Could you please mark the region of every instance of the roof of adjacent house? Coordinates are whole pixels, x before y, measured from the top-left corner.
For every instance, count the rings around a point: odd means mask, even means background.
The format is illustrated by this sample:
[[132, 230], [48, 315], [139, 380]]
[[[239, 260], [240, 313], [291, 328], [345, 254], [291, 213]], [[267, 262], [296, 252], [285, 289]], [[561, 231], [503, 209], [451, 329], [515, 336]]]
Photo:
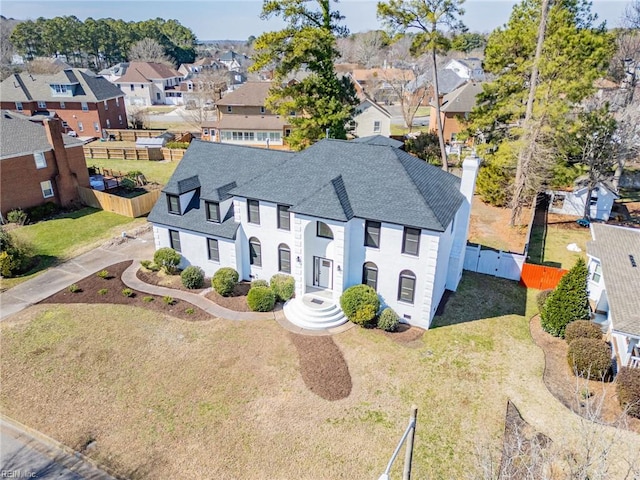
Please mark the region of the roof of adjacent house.
[[223, 106], [264, 106], [267, 97], [272, 84], [271, 82], [247, 82], [236, 89], [228, 93], [221, 99], [216, 102], [216, 105]]
[[475, 107], [477, 95], [483, 91], [481, 83], [475, 82], [468, 82], [452, 92], [444, 96], [441, 108], [441, 112], [456, 113], [465, 113], [470, 112]]
[[354, 69], [351, 74], [354, 80], [360, 83], [365, 82], [369, 82], [377, 80], [382, 82], [387, 81], [400, 81], [409, 82], [415, 78], [415, 75], [413, 71], [409, 69], [391, 68], [371, 68], [369, 69]]
[[[450, 69], [438, 69], [438, 86], [439, 94], [443, 95], [451, 92], [467, 82], [468, 80], [460, 76], [454, 71]], [[432, 70], [428, 70], [428, 71], [420, 75], [414, 80], [408, 83], [406, 87], [408, 91], [412, 92], [423, 87], [431, 87], [433, 75]]]
[[[10, 158], [49, 150], [53, 148], [48, 141], [44, 126], [40, 124], [32, 122], [26, 117], [22, 115], [7, 111], [0, 112], [0, 130], [2, 133], [2, 142], [0, 142], [0, 159]], [[82, 146], [83, 142], [79, 139], [63, 135], [63, 139], [65, 146], [69, 147], [78, 146]]]
[[591, 227], [594, 240], [587, 243], [587, 250], [588, 254], [600, 260], [609, 306], [613, 330], [640, 337], [640, 297], [638, 289], [640, 285], [640, 230], [597, 223], [592, 223]]
[[384, 146], [388, 146], [396, 148], [400, 148], [405, 144], [401, 141], [381, 135], [374, 135], [372, 136], [362, 137], [353, 139], [352, 142], [358, 143], [362, 143], [371, 145]]
[[139, 62], [135, 61], [130, 63], [124, 74], [118, 79], [118, 83], [149, 83], [155, 80], [182, 77], [183, 75], [172, 67], [162, 63], [148, 62]]
[[202, 122], [202, 127], [217, 128], [223, 130], [233, 130], [238, 129], [251, 130], [282, 131], [283, 127], [289, 123], [286, 118], [275, 115], [225, 115], [218, 121]]
[[[57, 73], [44, 75], [24, 73], [9, 75], [0, 85], [0, 96], [3, 101], [17, 101], [21, 102], [38, 101], [62, 101], [66, 100], [80, 102], [95, 102], [123, 96], [123, 92], [113, 84], [103, 77], [95, 74], [87, 69], [72, 68], [61, 71]], [[77, 84], [76, 90], [73, 97], [54, 96], [50, 84]]]
[[[459, 179], [397, 148], [356, 142], [325, 139], [298, 153], [278, 151], [199, 141], [193, 142], [164, 190], [165, 194], [179, 194], [178, 182], [197, 174], [200, 180], [202, 199], [220, 201], [235, 195], [290, 206], [290, 211], [319, 218], [347, 221], [355, 217], [442, 232], [449, 226], [464, 198], [459, 191]], [[148, 216], [151, 222], [229, 238], [230, 226], [208, 224], [200, 212], [179, 216], [170, 214], [162, 197]], [[220, 190], [234, 182], [234, 186]]]

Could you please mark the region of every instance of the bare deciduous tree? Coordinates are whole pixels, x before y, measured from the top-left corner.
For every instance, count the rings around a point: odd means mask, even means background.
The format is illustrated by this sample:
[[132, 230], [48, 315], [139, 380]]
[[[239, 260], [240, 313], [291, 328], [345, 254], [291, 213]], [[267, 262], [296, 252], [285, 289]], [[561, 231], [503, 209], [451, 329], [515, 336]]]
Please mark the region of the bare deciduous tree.
[[228, 72], [225, 70], [218, 70], [214, 71], [206, 71], [201, 73], [192, 79], [192, 90], [185, 95], [185, 108], [181, 115], [186, 122], [199, 130], [204, 122], [212, 120], [215, 116], [215, 101], [221, 97], [221, 93], [226, 90], [228, 77]]
[[172, 66], [174, 66], [170, 58], [166, 55], [164, 47], [157, 41], [149, 38], [145, 38], [132, 45], [128, 57], [130, 61], [137, 61], [163, 63]]
[[355, 38], [354, 52], [356, 61], [361, 64], [367, 67], [378, 66], [380, 63], [381, 54], [385, 45], [383, 34], [381, 31], [374, 30], [356, 35]]

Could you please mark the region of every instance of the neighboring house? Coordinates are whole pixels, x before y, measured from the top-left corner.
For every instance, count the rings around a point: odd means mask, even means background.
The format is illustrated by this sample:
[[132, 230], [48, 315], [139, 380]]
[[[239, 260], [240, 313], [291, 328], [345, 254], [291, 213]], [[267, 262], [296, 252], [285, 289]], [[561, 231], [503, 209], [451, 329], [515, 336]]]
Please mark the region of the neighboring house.
[[243, 280], [268, 279], [277, 272], [292, 275], [296, 281], [295, 297], [284, 306], [285, 315], [293, 323], [306, 328], [324, 328], [346, 322], [339, 306], [339, 299], [344, 289], [365, 282], [377, 291], [383, 304], [393, 308], [404, 322], [428, 329], [446, 288], [455, 291], [462, 274], [471, 203], [479, 161], [475, 156], [464, 161], [462, 180], [397, 148], [360, 142], [324, 139], [297, 153], [198, 141], [192, 142], [149, 216], [153, 229], [156, 248], [170, 247], [182, 253], [181, 268], [197, 264], [209, 277], [222, 267], [233, 267]]
[[461, 59], [451, 59], [443, 68], [454, 71], [457, 75], [466, 80], [480, 81], [484, 81], [485, 77], [484, 71], [482, 67], [482, 60], [472, 57], [471, 58]]
[[125, 74], [127, 69], [129, 66], [129, 62], [121, 62], [104, 69], [98, 73], [108, 80], [113, 83]]
[[0, 84], [0, 106], [2, 110], [8, 110], [43, 119], [59, 117], [65, 131], [73, 131], [80, 136], [100, 136], [103, 129], [114, 128], [127, 128], [127, 119], [123, 92], [102, 76], [96, 75], [89, 70], [72, 68], [54, 74], [42, 75], [23, 73], [11, 75]]
[[186, 79], [204, 72], [215, 72], [221, 70], [226, 70], [226, 66], [220, 62], [210, 57], [206, 57], [200, 59], [193, 63], [181, 64], [177, 71]]
[[371, 98], [365, 95], [358, 95], [361, 100], [359, 105], [355, 108], [355, 112], [353, 120], [353, 128], [350, 133], [357, 137], [368, 137], [374, 135], [380, 135], [389, 137], [391, 133], [391, 114]]
[[[463, 122], [468, 116], [476, 104], [476, 97], [482, 91], [482, 87], [480, 83], [472, 82], [467, 83], [447, 94], [443, 98], [440, 107], [440, 113], [445, 142], [452, 142], [456, 141], [456, 137], [464, 128]], [[430, 111], [430, 125], [432, 130], [437, 131], [438, 125], [436, 117], [436, 110], [432, 103]]]
[[268, 82], [247, 82], [235, 90], [228, 93], [219, 100], [215, 102], [217, 107], [217, 120], [202, 123], [201, 138], [207, 141], [276, 148], [284, 148], [284, 139], [290, 132], [291, 128], [286, 117], [272, 113], [265, 105], [269, 90], [272, 84]]
[[59, 120], [46, 120], [44, 126], [33, 122], [23, 115], [13, 113], [5, 110], [0, 113], [0, 130], [2, 134], [0, 145], [0, 197], [1, 213], [3, 217], [11, 210], [18, 208], [25, 209], [51, 201], [63, 206], [68, 206], [79, 201], [77, 186], [89, 187], [89, 178], [83, 150], [83, 142], [62, 133], [63, 129]]
[[608, 329], [616, 355], [617, 367], [628, 366], [640, 368], [640, 230], [597, 223], [592, 223], [590, 227], [593, 240], [587, 243], [589, 276], [588, 289], [595, 321]]
[[146, 106], [159, 104], [178, 105], [183, 104], [182, 93], [178, 87], [184, 76], [173, 68], [163, 63], [141, 62], [130, 62], [123, 75], [112, 80], [124, 94], [127, 105]]
[[[433, 84], [433, 74], [430, 70], [425, 73], [421, 74], [412, 81], [407, 84], [406, 90], [416, 98], [422, 98], [420, 105], [425, 106], [430, 106], [434, 99]], [[448, 69], [438, 69], [438, 84], [439, 96], [442, 100], [443, 96], [455, 90], [468, 82], [452, 70]]]
[[228, 52], [223, 53], [217, 61], [221, 63], [230, 71], [239, 71], [245, 67], [250, 59], [248, 56], [231, 51], [226, 51]]
[[399, 101], [399, 95], [411, 82], [415, 82], [416, 78], [416, 74], [410, 69], [391, 68], [371, 68], [369, 69], [354, 69], [350, 75], [353, 81], [356, 85], [356, 89], [363, 92], [372, 98], [377, 102], [385, 104], [391, 104]]
[[[574, 216], [583, 217], [585, 212], [585, 206], [589, 189], [582, 181], [578, 180], [573, 191], [551, 191], [547, 193], [550, 195], [550, 203], [549, 212]], [[596, 187], [592, 190], [589, 202], [589, 218], [595, 220], [608, 221], [615, 201], [619, 197], [612, 186], [607, 185], [606, 182], [599, 182]]]

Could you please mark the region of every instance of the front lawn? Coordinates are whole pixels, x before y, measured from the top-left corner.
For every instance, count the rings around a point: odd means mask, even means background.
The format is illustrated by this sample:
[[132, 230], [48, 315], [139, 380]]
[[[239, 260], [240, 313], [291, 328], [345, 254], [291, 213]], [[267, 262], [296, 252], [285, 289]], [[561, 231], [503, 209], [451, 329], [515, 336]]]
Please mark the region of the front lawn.
[[117, 160], [111, 159], [87, 159], [86, 161], [88, 166], [95, 166], [121, 172], [125, 174], [130, 171], [141, 171], [149, 182], [155, 182], [163, 185], [166, 184], [178, 165], [178, 162], [156, 161]]
[[22, 277], [5, 279], [1, 279], [1, 288], [6, 289], [16, 285], [56, 263], [81, 254], [99, 245], [107, 239], [120, 235], [123, 230], [135, 228], [145, 223], [146, 219], [135, 219], [92, 208], [88, 207], [68, 213], [62, 214], [53, 219], [12, 229], [10, 233], [20, 241], [32, 246], [34, 255], [38, 258], [38, 263], [32, 270]]

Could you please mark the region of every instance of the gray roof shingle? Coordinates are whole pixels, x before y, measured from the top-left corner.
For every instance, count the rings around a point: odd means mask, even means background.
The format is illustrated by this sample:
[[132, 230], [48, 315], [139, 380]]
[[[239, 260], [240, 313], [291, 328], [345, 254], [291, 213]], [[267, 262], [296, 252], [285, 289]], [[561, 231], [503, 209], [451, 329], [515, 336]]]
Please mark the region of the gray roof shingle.
[[[591, 225], [595, 240], [587, 243], [587, 250], [588, 254], [600, 260], [612, 319], [613, 330], [640, 337], [640, 230], [613, 226], [597, 223]], [[634, 267], [631, 261], [632, 256], [637, 266]]]
[[[30, 121], [28, 118], [22, 115], [7, 111], [0, 112], [0, 131], [2, 138], [0, 145], [0, 158], [9, 158], [24, 154], [51, 150], [53, 147], [49, 144], [45, 130], [43, 125]], [[83, 142], [79, 139], [63, 135], [63, 139], [65, 146], [69, 147], [76, 146], [82, 146]]]
[[384, 146], [389, 146], [397, 148], [401, 148], [404, 144], [403, 142], [392, 138], [381, 135], [371, 135], [373, 136], [362, 137], [353, 139], [352, 142], [359, 143], [363, 143], [371, 145]]

